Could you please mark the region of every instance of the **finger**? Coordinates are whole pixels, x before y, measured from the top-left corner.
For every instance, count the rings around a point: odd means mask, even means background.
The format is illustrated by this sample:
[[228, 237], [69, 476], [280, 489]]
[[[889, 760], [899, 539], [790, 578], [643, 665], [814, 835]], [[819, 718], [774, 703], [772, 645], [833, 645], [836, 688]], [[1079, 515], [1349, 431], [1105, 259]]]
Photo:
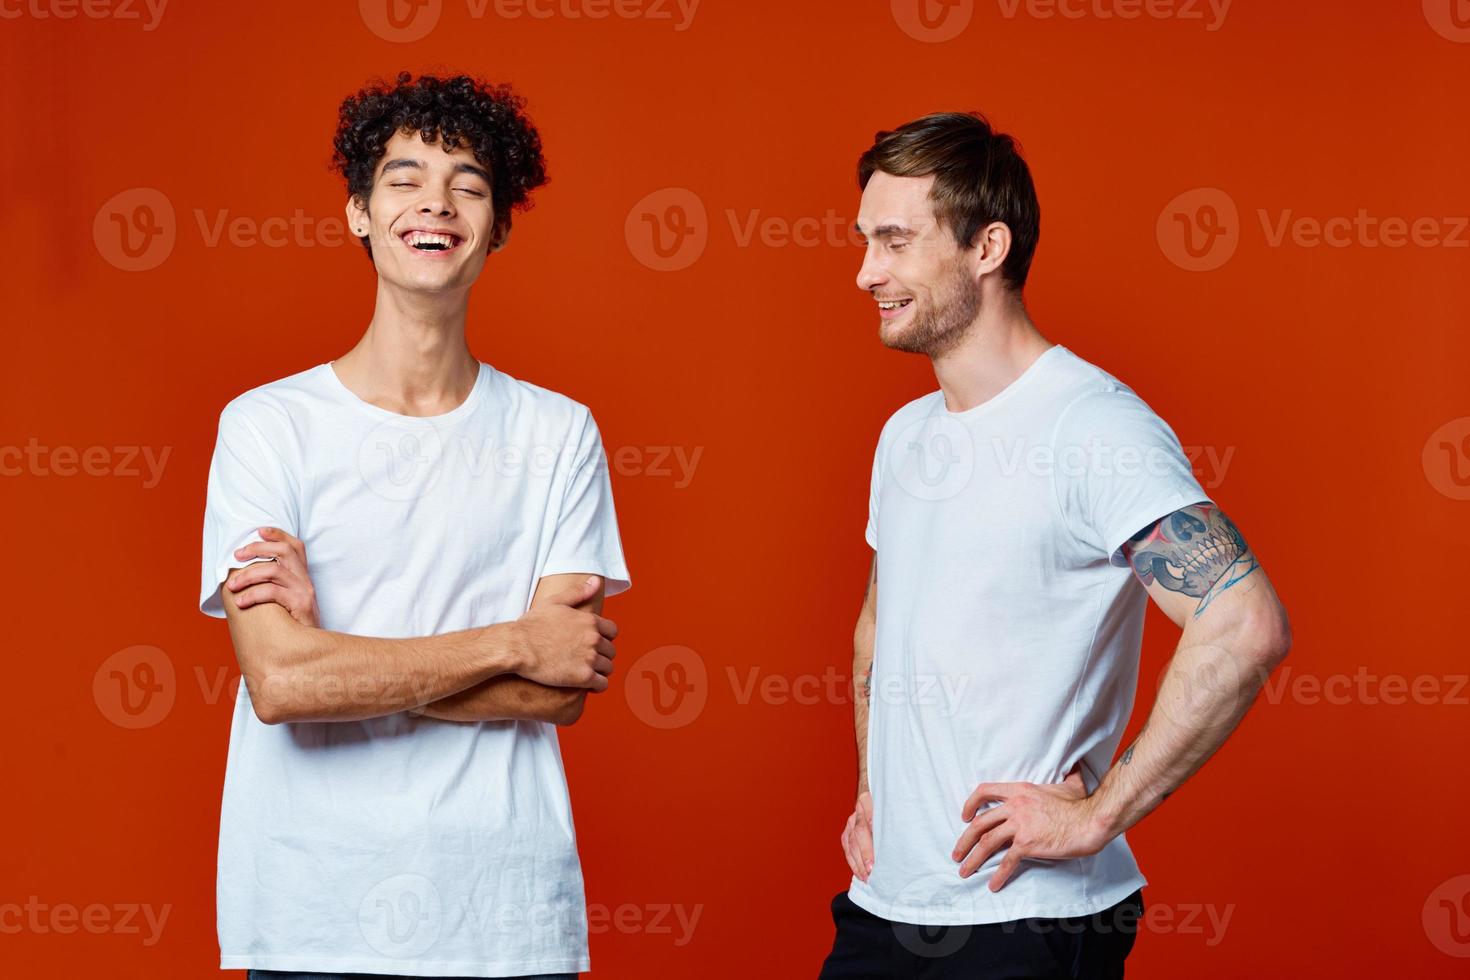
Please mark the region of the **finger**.
[[600, 655], [595, 658], [593, 666], [596, 674], [606, 677], [610, 675], [613, 671], [613, 663], [611, 659]]
[[600, 634], [610, 640], [616, 639], [619, 631], [617, 625], [611, 620], [600, 616], [596, 616], [596, 625]]
[[959, 873], [963, 877], [968, 877], [977, 871], [996, 853], [1004, 847], [1013, 846], [1015, 831], [1008, 827], [1002, 826], [986, 832], [979, 837], [975, 846], [961, 864]]
[[995, 873], [990, 879], [989, 887], [992, 892], [999, 891], [1004, 885], [1018, 866], [1022, 858], [1014, 846], [1003, 860]]
[[279, 560], [294, 557], [288, 545], [280, 542], [261, 541], [263, 542], [253, 542], [236, 550], [234, 554], [238, 558], [273, 558]]
[[587, 689], [595, 693], [605, 692], [609, 686], [609, 682], [607, 678], [601, 674], [595, 673], [591, 682], [587, 685]]
[[564, 592], [554, 597], [552, 601], [574, 607], [578, 606], [595, 596], [602, 584], [602, 579], [598, 576], [592, 575]]
[[279, 528], [269, 527], [258, 529], [263, 538], [272, 541], [281, 541], [288, 545], [292, 551], [298, 553], [304, 561], [305, 555], [304, 543], [297, 537]]
[[957, 841], [952, 853], [952, 859], [959, 862], [974, 848], [975, 844], [982, 835], [1002, 823], [1006, 819], [1005, 806], [1001, 805], [982, 812], [972, 819]]
[[615, 648], [613, 644], [610, 640], [604, 638], [600, 638], [595, 645], [594, 649], [601, 655], [611, 659], [615, 657]]
[[284, 606], [283, 599], [288, 595], [285, 590], [274, 584], [260, 584], [249, 587], [235, 596], [237, 607], [243, 609], [258, 604], [273, 602], [278, 602]]
[[247, 566], [226, 578], [226, 585], [231, 591], [238, 592], [250, 585], [271, 581], [284, 585], [284, 578], [282, 570], [277, 562], [259, 562]]
[[863, 869], [862, 879], [867, 880], [867, 875], [871, 873], [874, 862], [873, 858], [874, 854], [871, 825], [865, 814], [863, 819], [854, 820], [854, 832], [855, 848]]
[[993, 801], [1003, 801], [1013, 795], [1017, 788], [1031, 784], [1019, 783], [981, 783], [967, 799], [962, 810], [962, 818], [967, 822], [973, 819], [983, 803]]
[[866, 874], [856, 848], [854, 838], [854, 829], [855, 823], [854, 818], [850, 814], [848, 821], [841, 838], [845, 856], [850, 869], [859, 880], [866, 880]]

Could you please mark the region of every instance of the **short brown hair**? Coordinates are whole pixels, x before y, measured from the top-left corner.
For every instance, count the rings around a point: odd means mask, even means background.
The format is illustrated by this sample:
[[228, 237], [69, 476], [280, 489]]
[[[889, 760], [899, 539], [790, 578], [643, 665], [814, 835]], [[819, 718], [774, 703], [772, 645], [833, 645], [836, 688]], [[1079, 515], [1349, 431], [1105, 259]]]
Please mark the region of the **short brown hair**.
[[938, 221], [950, 228], [961, 248], [971, 248], [979, 231], [989, 222], [1002, 221], [1011, 230], [1012, 244], [1001, 270], [1003, 279], [1018, 293], [1024, 287], [1039, 236], [1039, 206], [1029, 168], [1020, 153], [1020, 143], [1010, 135], [995, 132], [980, 113], [944, 112], [924, 116], [891, 131], [878, 131], [874, 143], [858, 160], [858, 184], [864, 190], [875, 170], [902, 177], [936, 176], [930, 195]]

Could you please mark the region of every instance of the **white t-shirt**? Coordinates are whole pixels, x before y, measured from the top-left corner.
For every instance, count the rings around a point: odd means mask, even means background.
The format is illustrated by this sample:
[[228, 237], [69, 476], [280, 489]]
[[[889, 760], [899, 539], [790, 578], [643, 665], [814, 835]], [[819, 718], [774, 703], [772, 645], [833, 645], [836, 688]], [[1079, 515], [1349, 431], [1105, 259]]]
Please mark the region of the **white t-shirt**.
[[[233, 716], [221, 812], [216, 893], [221, 968], [455, 976], [507, 976], [588, 970], [583, 884], [555, 725], [536, 722], [448, 722], [399, 712], [363, 721], [262, 724], [241, 682]], [[282, 527], [304, 541], [324, 629], [400, 639], [513, 621], [528, 608], [539, 578], [558, 573], [599, 573], [610, 596], [629, 587], [600, 436], [587, 407], [482, 364], [469, 398], [447, 414], [418, 418], [399, 415], [359, 399], [326, 363], [243, 393], [222, 410], [209, 479], [204, 525], [200, 609], [224, 617], [218, 587], [260, 525]]]
[[877, 622], [869, 720], [869, 779], [874, 805], [874, 869], [866, 883], [853, 878], [849, 894], [854, 903], [889, 920], [926, 925], [956, 925], [1087, 914], [1104, 909], [1146, 884], [1122, 834], [1093, 856], [1070, 860], [1025, 860], [998, 893], [987, 884], [1007, 852], [1003, 847], [972, 877], [961, 879], [951, 853], [963, 830], [962, 804], [982, 781], [1060, 782], [1080, 758], [1089, 793], [1111, 764], [1133, 707], [1147, 595], [1118, 550], [1135, 532], [1178, 508], [1209, 499], [1194, 478], [1173, 431], [1126, 385], [1061, 346], [1052, 346], [997, 396], [964, 412], [949, 412], [938, 390], [904, 405], [883, 427], [875, 457], [866, 537], [877, 559]]

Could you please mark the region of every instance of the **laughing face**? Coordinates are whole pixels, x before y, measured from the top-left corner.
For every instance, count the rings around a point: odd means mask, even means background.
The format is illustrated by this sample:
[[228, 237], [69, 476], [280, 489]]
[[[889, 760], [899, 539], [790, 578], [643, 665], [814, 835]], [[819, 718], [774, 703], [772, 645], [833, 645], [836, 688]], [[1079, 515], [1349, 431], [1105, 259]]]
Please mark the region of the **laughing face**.
[[929, 196], [935, 177], [898, 177], [878, 170], [872, 175], [862, 195], [857, 228], [867, 242], [865, 255], [856, 284], [871, 295], [877, 306], [880, 339], [887, 347], [937, 357], [959, 344], [979, 312], [980, 294], [969, 250], [961, 249], [950, 231], [937, 221]]
[[440, 143], [424, 143], [419, 134], [397, 133], [390, 139], [376, 168], [370, 199], [366, 211], [349, 199], [346, 216], [354, 233], [371, 235], [372, 257], [381, 279], [406, 289], [431, 292], [467, 289], [478, 277], [488, 253], [502, 245], [509, 230], [495, 227], [490, 174], [469, 149], [462, 146], [446, 153]]

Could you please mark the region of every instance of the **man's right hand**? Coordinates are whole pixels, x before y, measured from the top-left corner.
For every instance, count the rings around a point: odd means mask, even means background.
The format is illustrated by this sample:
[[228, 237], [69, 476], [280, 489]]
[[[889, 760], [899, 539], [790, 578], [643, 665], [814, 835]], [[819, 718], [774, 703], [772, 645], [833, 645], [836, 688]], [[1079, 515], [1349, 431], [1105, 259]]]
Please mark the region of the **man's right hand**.
[[872, 812], [872, 798], [870, 792], [864, 791], [858, 795], [854, 811], [849, 817], [841, 836], [842, 846], [849, 865], [855, 877], [866, 882], [873, 867]]
[[584, 688], [598, 693], [607, 690], [615, 656], [613, 642], [619, 630], [613, 621], [591, 612], [575, 608], [597, 594], [602, 585], [601, 577], [593, 575], [577, 586], [526, 612], [518, 619], [523, 661], [514, 672], [527, 679], [549, 686]]

